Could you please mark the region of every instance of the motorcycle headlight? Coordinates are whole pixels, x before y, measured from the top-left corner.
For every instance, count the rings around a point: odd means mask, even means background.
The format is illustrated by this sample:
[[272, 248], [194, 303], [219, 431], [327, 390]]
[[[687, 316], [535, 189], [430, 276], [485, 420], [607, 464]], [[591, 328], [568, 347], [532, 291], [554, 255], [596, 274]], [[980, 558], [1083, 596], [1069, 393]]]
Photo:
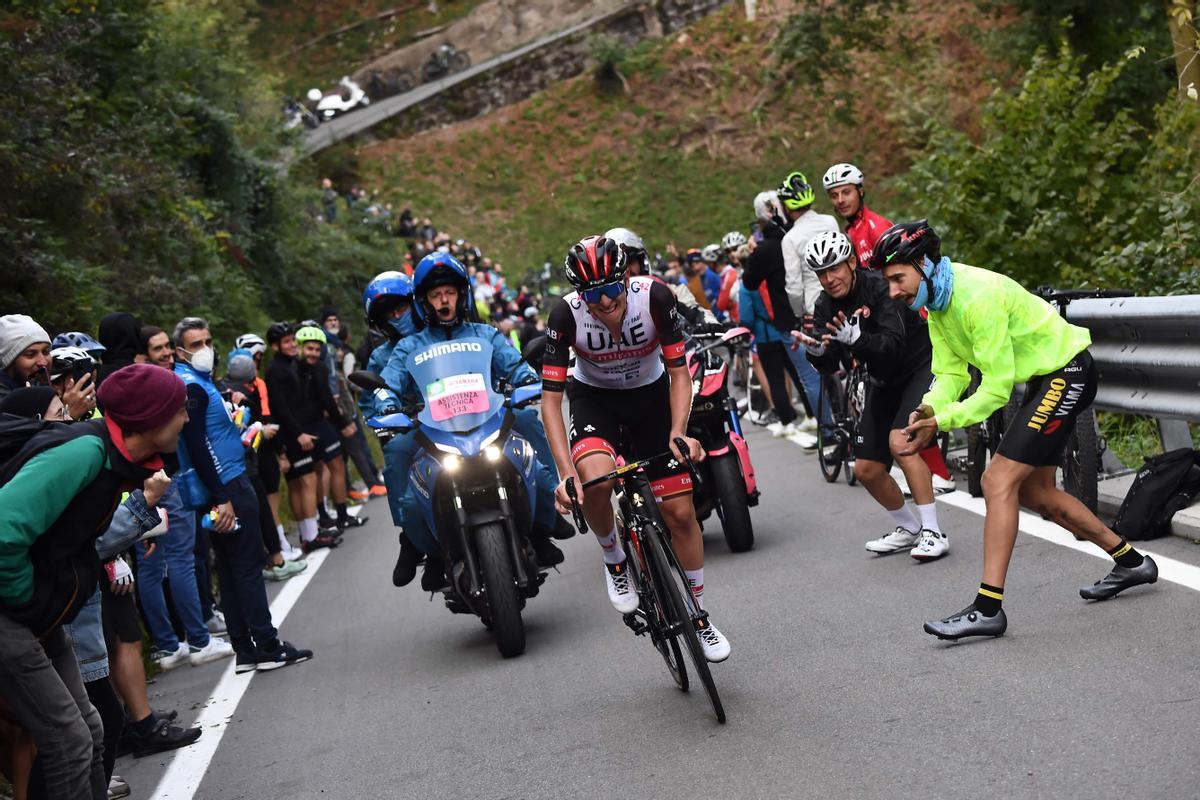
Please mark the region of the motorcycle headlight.
[[489, 462], [496, 462], [500, 460], [502, 454], [500, 448], [494, 445], [488, 445], [483, 451], [486, 458]]
[[442, 467], [449, 473], [455, 473], [460, 468], [462, 460], [459, 456], [452, 454], [446, 454], [442, 460]]

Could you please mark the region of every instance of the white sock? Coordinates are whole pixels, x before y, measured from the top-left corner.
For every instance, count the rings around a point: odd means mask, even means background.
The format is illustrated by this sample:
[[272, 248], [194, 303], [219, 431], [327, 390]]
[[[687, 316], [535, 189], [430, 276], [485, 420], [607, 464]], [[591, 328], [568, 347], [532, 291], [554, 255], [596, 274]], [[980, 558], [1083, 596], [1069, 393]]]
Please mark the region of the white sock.
[[283, 524], [277, 524], [276, 529], [281, 547], [281, 551], [285, 553], [289, 552], [293, 549], [291, 544], [287, 539], [285, 530]]
[[317, 537], [318, 533], [317, 519], [314, 517], [301, 520], [298, 523], [300, 537], [303, 542], [312, 542]]
[[608, 564], [618, 564], [622, 562], [626, 559], [626, 555], [618, 538], [615, 526], [612, 531], [606, 536], [596, 534], [596, 538], [602, 548], [604, 561]]
[[916, 509], [920, 515], [922, 528], [931, 530], [938, 533], [941, 533], [937, 518], [936, 503], [932, 503], [925, 505], [916, 504]]
[[[904, 504], [898, 509], [888, 511], [897, 525], [902, 528], [911, 533], [919, 533], [922, 525], [908, 504]], [[922, 507], [917, 506], [918, 509]]]
[[704, 610], [703, 594], [704, 590], [704, 570], [702, 566], [701, 568], [694, 570], [684, 570], [690, 584], [692, 592], [700, 609]]

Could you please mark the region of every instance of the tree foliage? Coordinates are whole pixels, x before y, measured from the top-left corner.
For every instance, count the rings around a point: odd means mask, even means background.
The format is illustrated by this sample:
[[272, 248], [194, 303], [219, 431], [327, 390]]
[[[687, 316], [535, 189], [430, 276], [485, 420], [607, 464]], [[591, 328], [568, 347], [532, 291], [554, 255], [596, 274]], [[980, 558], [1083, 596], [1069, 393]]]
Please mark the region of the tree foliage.
[[934, 119], [923, 121], [929, 135], [927, 148], [901, 182], [911, 197], [910, 207], [929, 217], [947, 241], [945, 251], [955, 259], [1003, 271], [1029, 286], [1046, 283], [1076, 286], [1126, 287], [1148, 294], [1200, 292], [1200, 249], [1195, 246], [1200, 225], [1200, 107], [1172, 96], [1156, 107], [1149, 125], [1140, 123], [1131, 109], [1110, 110], [1111, 95], [1137, 51], [1091, 72], [1065, 45], [1055, 57], [1039, 52], [1018, 88], [996, 92], [982, 113], [982, 135], [978, 142]]

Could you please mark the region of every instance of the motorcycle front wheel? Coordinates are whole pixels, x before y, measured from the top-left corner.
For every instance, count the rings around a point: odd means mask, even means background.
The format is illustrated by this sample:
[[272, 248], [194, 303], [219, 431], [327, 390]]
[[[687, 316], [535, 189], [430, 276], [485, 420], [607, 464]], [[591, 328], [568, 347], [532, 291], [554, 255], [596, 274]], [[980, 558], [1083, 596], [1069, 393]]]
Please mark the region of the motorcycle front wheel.
[[497, 648], [503, 657], [510, 658], [520, 655], [525, 651], [526, 641], [521, 612], [521, 603], [511, 558], [507, 532], [502, 524], [497, 522], [481, 525], [474, 532], [478, 559], [483, 576], [490, 619], [490, 627], [496, 639]]

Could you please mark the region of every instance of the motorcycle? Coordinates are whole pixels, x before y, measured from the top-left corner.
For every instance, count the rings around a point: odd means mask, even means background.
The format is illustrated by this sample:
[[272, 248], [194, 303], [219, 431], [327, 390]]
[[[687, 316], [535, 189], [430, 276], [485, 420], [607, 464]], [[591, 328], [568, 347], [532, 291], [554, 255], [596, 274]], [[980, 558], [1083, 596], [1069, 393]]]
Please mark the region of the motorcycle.
[[[716, 512], [721, 522], [725, 538], [731, 551], [743, 552], [753, 548], [754, 534], [749, 508], [757, 505], [760, 496], [747, 444], [742, 433], [737, 402], [728, 392], [728, 362], [715, 351], [725, 347], [731, 354], [737, 349], [748, 346], [752, 338], [751, 330], [743, 327], [735, 327], [723, 333], [695, 334], [690, 337], [691, 348], [686, 353], [687, 366], [692, 380], [693, 403], [687, 431], [689, 436], [698, 440], [707, 453], [707, 458], [696, 465], [702, 476], [701, 485], [695, 488], [693, 497], [698, 519], [702, 522]], [[698, 344], [705, 339], [711, 339], [707, 344]]]
[[410, 70], [399, 68], [392, 68], [382, 71], [371, 69], [367, 81], [367, 93], [372, 100], [377, 101], [394, 95], [407, 93], [413, 89], [416, 85], [415, 77]]
[[422, 82], [426, 83], [466, 69], [470, 66], [470, 59], [467, 53], [460, 51], [451, 44], [445, 42], [433, 52], [422, 68]]
[[317, 116], [323, 121], [328, 121], [341, 114], [369, 105], [371, 99], [360, 86], [348, 77], [343, 76], [339, 82], [339, 90], [326, 94], [322, 93], [320, 89], [314, 88], [309, 90], [307, 97], [310, 102], [315, 105]]
[[[443, 590], [446, 607], [453, 613], [474, 614], [493, 632], [499, 652], [507, 659], [524, 653], [526, 642], [521, 612], [527, 599], [536, 596], [547, 574], [539, 569], [527, 536], [534, 518], [536, 457], [531, 443], [511, 429], [514, 410], [540, 400], [541, 382], [514, 388], [505, 396], [493, 390], [490, 373], [492, 345], [483, 339], [470, 337], [435, 343], [410, 355], [409, 365], [418, 385], [424, 387], [425, 403], [369, 419], [366, 425], [383, 436], [415, 429], [419, 447], [408, 475], [422, 513], [441, 547], [450, 586]], [[350, 382], [369, 391], [389, 388], [375, 373], [362, 371], [351, 374]]]
[[283, 126], [285, 130], [292, 130], [302, 125], [307, 128], [314, 129], [320, 125], [320, 119], [306, 106], [293, 98], [287, 98], [283, 104], [282, 111], [285, 120]]

